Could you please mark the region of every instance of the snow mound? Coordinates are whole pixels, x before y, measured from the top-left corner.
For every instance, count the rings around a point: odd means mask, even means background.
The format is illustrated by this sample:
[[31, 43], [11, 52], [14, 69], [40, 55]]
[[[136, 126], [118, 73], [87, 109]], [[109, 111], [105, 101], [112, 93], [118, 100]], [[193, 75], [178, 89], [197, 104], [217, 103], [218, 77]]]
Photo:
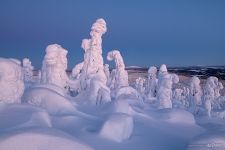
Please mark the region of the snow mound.
[[114, 103], [113, 108], [113, 112], [120, 113], [129, 114], [130, 116], [133, 112], [133, 110], [129, 104], [127, 100], [116, 100]]
[[225, 148], [225, 134], [224, 130], [222, 133], [221, 131], [217, 133], [216, 132], [212, 133], [214, 132], [205, 133], [201, 135], [194, 138], [188, 145], [188, 150], [210, 150], [208, 149], [217, 150], [224, 150]]
[[45, 88], [43, 87], [35, 87], [28, 89], [30, 90], [25, 91], [23, 98], [23, 102], [28, 103], [33, 105], [38, 106], [45, 109], [48, 113], [53, 115], [60, 114], [70, 114], [74, 112], [75, 112], [75, 108], [69, 100], [58, 92], [53, 89], [46, 86]]
[[91, 148], [87, 145], [82, 143], [76, 139], [73, 138], [68, 135], [61, 132], [57, 130], [51, 129], [25, 129], [27, 130], [16, 132], [12, 132], [5, 135], [0, 136], [0, 146], [2, 150], [16, 150], [14, 149], [23, 150], [90, 150], [93, 148]]
[[193, 115], [189, 112], [181, 109], [164, 109], [166, 110], [161, 110], [159, 111], [160, 117], [163, 120], [170, 123], [186, 124], [189, 124], [190, 126], [190, 124], [194, 125], [195, 123], [195, 119]]
[[8, 104], [0, 104], [0, 121], [1, 119], [0, 126], [0, 132], [2, 131], [6, 131], [11, 129], [27, 127], [52, 127], [51, 120], [47, 112], [42, 109], [37, 108], [29, 105]]
[[116, 99], [130, 98], [134, 99], [138, 99], [139, 95], [137, 91], [133, 88], [129, 86], [125, 86], [127, 87], [123, 87], [118, 90], [117, 89], [116, 95]]
[[116, 142], [121, 142], [130, 138], [133, 131], [134, 125], [133, 118], [130, 116], [126, 114], [117, 113], [112, 115], [111, 115], [107, 121], [104, 124], [100, 132], [100, 136]]

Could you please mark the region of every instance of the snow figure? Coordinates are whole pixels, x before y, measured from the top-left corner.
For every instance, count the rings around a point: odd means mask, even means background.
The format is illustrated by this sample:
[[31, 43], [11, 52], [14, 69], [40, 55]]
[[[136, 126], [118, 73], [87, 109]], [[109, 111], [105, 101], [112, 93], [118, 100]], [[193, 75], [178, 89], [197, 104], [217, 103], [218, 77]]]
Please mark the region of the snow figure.
[[34, 68], [31, 64], [31, 62], [28, 58], [24, 58], [23, 61], [23, 68], [24, 78], [25, 82], [32, 82], [33, 80], [33, 72]]
[[72, 78], [77, 79], [79, 79], [81, 74], [81, 69], [82, 71], [83, 65], [85, 63], [82, 62], [78, 64], [72, 69], [72, 76], [71, 74]]
[[[81, 46], [84, 50], [85, 52], [84, 56], [84, 60], [80, 78], [81, 90], [84, 92], [89, 94], [88, 98], [87, 99], [93, 103], [97, 103], [97, 101], [105, 101], [105, 100], [102, 99], [106, 98], [107, 98], [106, 102], [107, 101], [109, 101], [110, 93], [110, 89], [106, 86], [107, 80], [106, 73], [105, 75], [104, 68], [102, 54], [102, 36], [107, 30], [106, 26], [106, 22], [102, 19], [97, 19], [95, 23], [92, 26], [90, 34], [91, 38], [92, 39], [84, 39]], [[90, 91], [89, 93], [84, 91]], [[100, 100], [97, 98], [103, 98]]]
[[0, 104], [1, 102], [6, 103], [20, 103], [21, 101], [21, 96], [23, 95], [24, 89], [23, 76], [23, 72], [21, 67], [17, 59], [17, 61], [10, 59], [0, 58], [0, 98]]
[[157, 78], [156, 77], [157, 72], [157, 68], [153, 66], [149, 68], [148, 71], [148, 77], [146, 87], [146, 93], [148, 98], [156, 97], [157, 82], [158, 82]]
[[165, 64], [161, 65], [159, 72], [158, 87], [157, 94], [157, 98], [159, 102], [159, 109], [170, 108], [172, 108], [172, 87], [173, 83], [178, 83], [179, 81], [177, 75], [173, 74], [169, 74], [167, 71], [167, 68]]
[[136, 79], [135, 86], [137, 91], [138, 91], [142, 98], [144, 98], [145, 94], [144, 96], [145, 92], [145, 86], [144, 88], [145, 79], [140, 77]]
[[200, 85], [200, 81], [198, 77], [195, 76], [191, 78], [190, 81], [189, 89], [190, 89], [189, 93], [189, 97], [190, 111], [195, 114], [198, 113], [199, 109], [199, 106], [203, 105], [202, 104], [202, 90]]
[[46, 54], [44, 58], [42, 69], [42, 76], [41, 83], [46, 84], [51, 84], [57, 86], [61, 88], [65, 88], [68, 87], [68, 81], [69, 79], [66, 73], [67, 65], [67, 57], [66, 59], [67, 54], [67, 50], [61, 47], [61, 46], [57, 44], [53, 44], [46, 47]]

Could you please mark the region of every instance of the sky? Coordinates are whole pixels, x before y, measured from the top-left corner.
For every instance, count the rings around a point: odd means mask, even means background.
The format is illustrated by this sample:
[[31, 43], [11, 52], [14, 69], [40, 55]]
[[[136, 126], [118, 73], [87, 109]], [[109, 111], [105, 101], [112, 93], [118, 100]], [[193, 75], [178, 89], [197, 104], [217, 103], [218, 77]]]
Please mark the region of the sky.
[[103, 56], [106, 63], [110, 63], [105, 59], [108, 52], [115, 49], [120, 51], [124, 59], [126, 66], [143, 66], [141, 67], [158, 66], [163, 63], [169, 66], [218, 65], [225, 65], [225, 0], [0, 0], [0, 57], [12, 58], [16, 58], [21, 60], [26, 57], [30, 59], [35, 68], [40, 69], [47, 45], [56, 43], [68, 50], [68, 59], [69, 69], [73, 68], [76, 64], [83, 61], [83, 56], [84, 52], [81, 47], [81, 41], [85, 38], [90, 38], [90, 28], [97, 18], [104, 18], [107, 24], [108, 31], [103, 36]]

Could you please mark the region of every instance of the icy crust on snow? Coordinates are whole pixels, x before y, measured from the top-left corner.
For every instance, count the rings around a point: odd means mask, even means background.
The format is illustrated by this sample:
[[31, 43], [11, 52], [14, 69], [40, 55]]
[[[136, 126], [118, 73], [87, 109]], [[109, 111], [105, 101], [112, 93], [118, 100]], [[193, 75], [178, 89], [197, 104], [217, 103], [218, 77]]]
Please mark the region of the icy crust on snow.
[[0, 58], [0, 98], [0, 104], [1, 102], [6, 103], [20, 103], [21, 101], [21, 97], [23, 94], [24, 90], [23, 73], [22, 69], [20, 65], [20, 61], [15, 59], [10, 59]]

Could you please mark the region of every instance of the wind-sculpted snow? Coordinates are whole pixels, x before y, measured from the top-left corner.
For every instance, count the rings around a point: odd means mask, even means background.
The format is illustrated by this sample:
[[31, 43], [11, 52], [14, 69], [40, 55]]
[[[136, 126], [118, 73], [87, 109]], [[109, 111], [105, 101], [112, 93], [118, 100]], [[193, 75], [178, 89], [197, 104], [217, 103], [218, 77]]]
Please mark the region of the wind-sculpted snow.
[[24, 91], [23, 72], [21, 67], [17, 62], [19, 61], [14, 59], [15, 60], [10, 59], [0, 58], [0, 104], [1, 102], [6, 103], [20, 103], [21, 101], [21, 97]]

